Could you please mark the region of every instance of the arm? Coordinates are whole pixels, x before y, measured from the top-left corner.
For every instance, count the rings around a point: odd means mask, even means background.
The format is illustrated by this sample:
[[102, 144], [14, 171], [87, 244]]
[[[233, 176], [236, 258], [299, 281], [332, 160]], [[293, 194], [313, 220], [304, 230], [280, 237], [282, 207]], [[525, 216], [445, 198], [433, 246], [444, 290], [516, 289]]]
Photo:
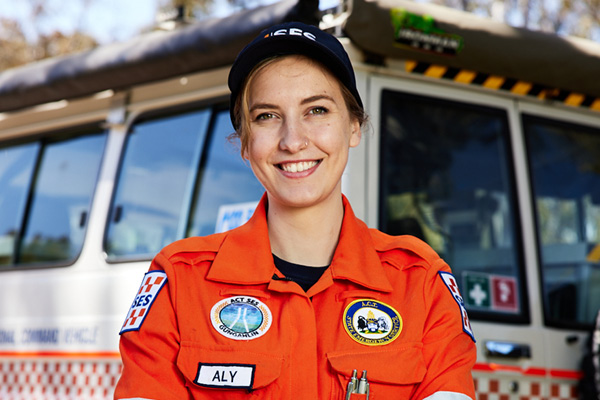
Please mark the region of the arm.
[[415, 395], [414, 399], [441, 400], [462, 400], [475, 399], [474, 386], [471, 370], [476, 360], [476, 351], [475, 342], [466, 310], [464, 306], [454, 278], [450, 273], [450, 268], [442, 259], [437, 260], [427, 274], [424, 290], [428, 313], [424, 329], [423, 344], [423, 352], [427, 368], [427, 372]]
[[121, 332], [120, 350], [124, 367], [115, 392], [115, 399], [128, 399], [137, 398], [163, 400], [176, 399], [187, 399], [189, 395], [185, 387], [184, 378], [175, 363], [180, 346], [180, 337], [177, 323], [175, 298], [176, 290], [176, 279], [171, 263], [160, 253], [152, 262], [149, 272], [145, 275]]

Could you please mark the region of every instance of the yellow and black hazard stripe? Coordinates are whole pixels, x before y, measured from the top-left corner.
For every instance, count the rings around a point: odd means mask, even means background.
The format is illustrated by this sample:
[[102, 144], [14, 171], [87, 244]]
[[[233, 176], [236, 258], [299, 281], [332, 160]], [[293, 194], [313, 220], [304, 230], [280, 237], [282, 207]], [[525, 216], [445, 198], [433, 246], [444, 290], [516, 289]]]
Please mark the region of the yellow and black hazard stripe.
[[569, 106], [585, 108], [600, 112], [600, 98], [583, 94], [545, 86], [509, 78], [462, 69], [422, 62], [412, 61], [406, 61], [406, 72], [418, 74], [433, 78], [450, 80], [459, 83], [479, 86], [493, 90], [500, 90], [519, 95], [535, 97], [542, 100], [551, 100], [561, 102]]

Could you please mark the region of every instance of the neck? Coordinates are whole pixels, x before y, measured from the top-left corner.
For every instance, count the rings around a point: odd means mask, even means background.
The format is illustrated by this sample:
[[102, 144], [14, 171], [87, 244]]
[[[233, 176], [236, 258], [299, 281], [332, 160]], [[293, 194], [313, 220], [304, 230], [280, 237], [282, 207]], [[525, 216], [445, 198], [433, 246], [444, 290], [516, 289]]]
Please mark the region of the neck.
[[269, 202], [268, 215], [268, 226], [272, 252], [280, 258], [292, 263], [309, 266], [324, 266], [330, 264], [338, 242], [344, 213], [342, 200], [340, 196], [314, 206], [305, 208], [287, 207], [276, 202]]

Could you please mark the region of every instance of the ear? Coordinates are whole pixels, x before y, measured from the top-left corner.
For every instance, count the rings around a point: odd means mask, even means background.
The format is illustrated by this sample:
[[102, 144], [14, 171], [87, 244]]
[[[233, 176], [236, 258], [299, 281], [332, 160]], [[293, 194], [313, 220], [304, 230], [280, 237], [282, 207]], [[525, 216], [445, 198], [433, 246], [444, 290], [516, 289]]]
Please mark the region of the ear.
[[351, 147], [355, 147], [359, 145], [361, 140], [362, 133], [361, 131], [361, 127], [359, 122], [357, 118], [353, 118], [350, 125], [351, 127], [351, 134], [349, 142], [349, 146]]
[[244, 161], [248, 161], [249, 157], [248, 159], [248, 153], [247, 149], [241, 151], [241, 156]]

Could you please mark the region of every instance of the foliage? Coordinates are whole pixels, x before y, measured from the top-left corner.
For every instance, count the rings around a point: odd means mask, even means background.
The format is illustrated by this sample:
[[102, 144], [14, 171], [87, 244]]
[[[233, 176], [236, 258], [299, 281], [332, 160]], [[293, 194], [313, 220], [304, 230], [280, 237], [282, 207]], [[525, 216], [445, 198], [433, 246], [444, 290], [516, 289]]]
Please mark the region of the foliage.
[[17, 22], [3, 18], [0, 22], [0, 70], [2, 70], [42, 59], [76, 52], [90, 49], [96, 46], [97, 42], [91, 37], [80, 32], [76, 32], [70, 35], [66, 35], [62, 32], [56, 31], [50, 34], [45, 34], [38, 37], [36, 42], [32, 43], [27, 41], [23, 32]]
[[492, 18], [512, 25], [534, 30], [557, 33], [563, 35], [576, 36], [600, 41], [600, 0], [429, 0], [433, 3], [459, 9]]
[[[87, 50], [97, 46], [96, 40], [92, 37], [83, 33], [81, 29], [77, 29], [72, 33], [68, 34], [58, 30], [48, 33], [43, 33], [38, 29], [40, 22], [49, 17], [48, 5], [50, 1], [44, 0], [29, 0], [30, 12], [27, 27], [34, 28], [35, 32], [30, 32], [31, 37], [27, 37], [24, 24], [20, 21], [6, 18], [0, 18], [0, 71], [5, 69], [51, 57]], [[94, 0], [80, 0], [84, 9]]]
[[[491, 17], [514, 26], [521, 26], [531, 29], [589, 38], [600, 41], [600, 0], [415, 0], [435, 3]], [[98, 45], [97, 40], [84, 32], [80, 25], [84, 19], [82, 14], [73, 32], [67, 33], [57, 30], [50, 33], [43, 33], [38, 30], [32, 35], [26, 35], [25, 28], [19, 20], [0, 17], [0, 71], [16, 66], [47, 58], [91, 49]], [[172, 28], [190, 21], [203, 19], [214, 14], [219, 4], [223, 8], [223, 1], [213, 0], [156, 0], [156, 14], [168, 19], [179, 19], [171, 24]], [[41, 26], [43, 21], [52, 18], [51, 12], [52, 0], [24, 0], [30, 10], [28, 28]], [[231, 11], [249, 8], [276, 0], [224, 0]], [[83, 14], [95, 0], [77, 0]], [[160, 28], [168, 25], [157, 24], [154, 28]]]

